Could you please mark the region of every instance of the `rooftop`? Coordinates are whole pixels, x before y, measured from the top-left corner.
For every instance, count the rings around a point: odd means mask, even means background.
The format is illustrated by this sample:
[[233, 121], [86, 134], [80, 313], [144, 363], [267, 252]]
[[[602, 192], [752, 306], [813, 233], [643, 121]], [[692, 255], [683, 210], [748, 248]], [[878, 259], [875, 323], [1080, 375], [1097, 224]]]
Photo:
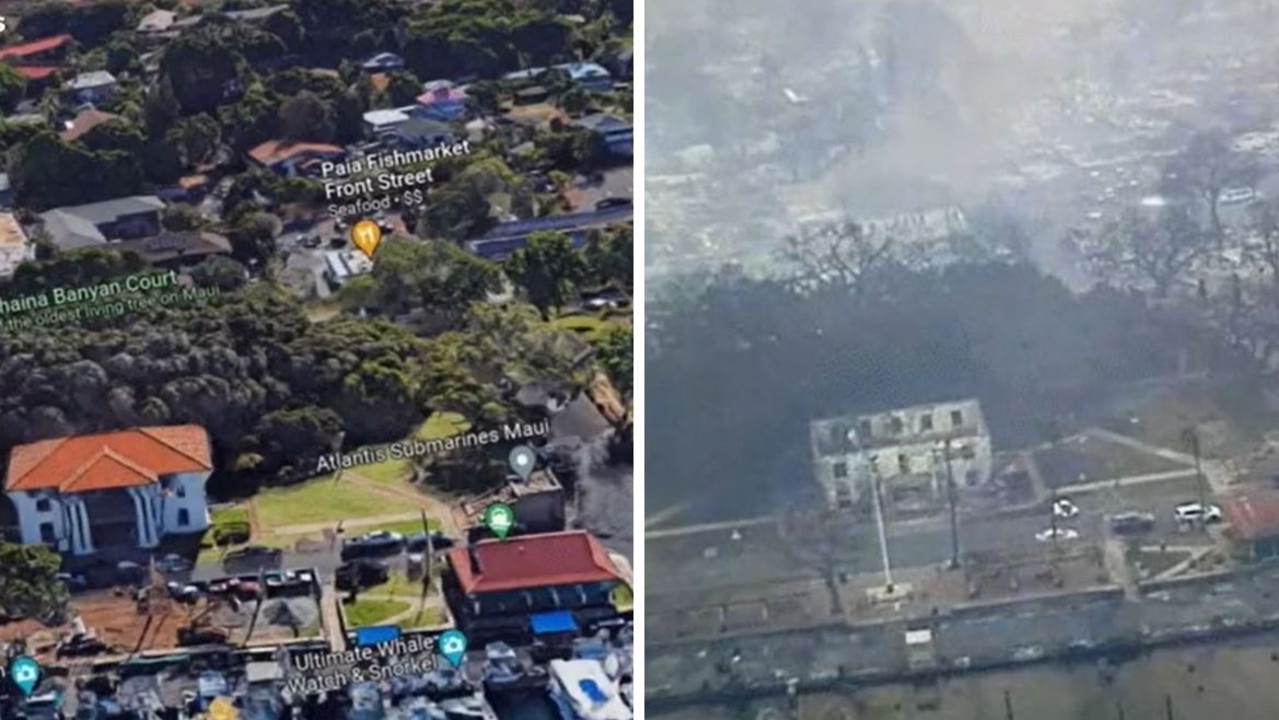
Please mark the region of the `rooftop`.
[[187, 256], [204, 256], [223, 253], [230, 253], [232, 249], [230, 242], [225, 236], [207, 231], [188, 231], [184, 232], [165, 232], [153, 237], [114, 243], [112, 247], [136, 252], [151, 262], [161, 262]]
[[270, 165], [287, 160], [300, 155], [315, 154], [340, 155], [345, 151], [340, 147], [328, 144], [299, 142], [294, 143], [283, 140], [271, 140], [254, 147], [248, 151], [248, 155], [257, 162], [264, 165]]
[[62, 34], [0, 49], [0, 60], [22, 58], [60, 48], [70, 43], [72, 39], [70, 35]]
[[111, 433], [65, 437], [17, 446], [11, 452], [6, 480], [6, 491], [53, 489], [63, 493], [79, 492], [145, 485], [156, 482], [161, 475], [186, 472], [206, 472], [212, 469], [209, 439], [204, 428], [194, 425], [139, 428]]
[[97, 126], [120, 117], [117, 115], [95, 109], [88, 109], [79, 113], [68, 123], [66, 129], [59, 135], [64, 141], [71, 142], [81, 137]]
[[620, 580], [621, 576], [600, 542], [583, 530], [520, 536], [506, 540], [487, 540], [471, 546], [456, 548], [448, 552], [447, 560], [462, 590], [468, 594], [517, 590], [528, 588], [606, 582]]
[[979, 402], [973, 399], [926, 404], [877, 412], [820, 419], [812, 421], [810, 430], [821, 454], [842, 453], [877, 447], [890, 447], [904, 444], [983, 436], [988, 434]]
[[116, 83], [116, 78], [111, 73], [104, 70], [99, 70], [79, 74], [68, 83], [68, 87], [72, 90], [81, 90], [100, 87]]

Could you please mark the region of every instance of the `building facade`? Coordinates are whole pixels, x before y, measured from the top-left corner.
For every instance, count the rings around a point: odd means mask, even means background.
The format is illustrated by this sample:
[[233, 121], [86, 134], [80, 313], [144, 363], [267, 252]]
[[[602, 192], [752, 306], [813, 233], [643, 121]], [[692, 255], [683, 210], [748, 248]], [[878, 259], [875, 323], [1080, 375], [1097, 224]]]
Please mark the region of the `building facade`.
[[10, 455], [5, 491], [16, 509], [21, 540], [25, 544], [44, 544], [71, 555], [85, 556], [109, 548], [155, 548], [165, 535], [199, 532], [209, 527], [205, 483], [212, 470], [209, 438], [204, 428], [188, 425], [139, 428], [106, 434], [74, 436], [16, 446]]
[[570, 612], [578, 626], [618, 616], [619, 587], [628, 592], [632, 581], [625, 560], [608, 552], [596, 538], [581, 530], [519, 536], [505, 540], [488, 540], [449, 551], [446, 557], [447, 569], [443, 577], [444, 597], [456, 624], [474, 642], [484, 642], [486, 638], [531, 637], [533, 617], [553, 612]]
[[982, 484], [991, 478], [993, 466], [992, 446], [979, 402], [973, 399], [904, 408], [869, 414], [843, 416], [811, 421], [810, 430], [815, 478], [833, 507], [849, 509], [870, 498], [875, 479], [885, 501], [930, 505], [947, 499], [947, 477], [953, 478], [957, 491]]

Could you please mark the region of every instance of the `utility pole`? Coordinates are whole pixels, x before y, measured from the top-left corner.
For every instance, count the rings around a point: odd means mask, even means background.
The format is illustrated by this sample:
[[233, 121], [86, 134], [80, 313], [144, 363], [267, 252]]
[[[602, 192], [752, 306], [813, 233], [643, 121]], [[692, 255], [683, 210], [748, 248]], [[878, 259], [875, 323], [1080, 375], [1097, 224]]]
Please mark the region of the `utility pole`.
[[945, 466], [951, 537], [951, 550], [950, 569], [957, 569], [960, 565], [960, 553], [957, 520], [955, 489], [951, 459], [951, 438], [946, 438], [942, 444], [943, 457]]
[[1202, 471], [1201, 462], [1201, 454], [1200, 441], [1196, 429], [1192, 427], [1187, 429], [1183, 434], [1183, 436], [1190, 446], [1192, 451], [1201, 507], [1206, 516], [1207, 508], [1207, 493], [1205, 485], [1205, 479]]
[[1121, 701], [1117, 700], [1116, 702], [1117, 710], [1117, 716], [1118, 720], [1126, 720], [1125, 715], [1124, 709]]
[[1166, 720], [1175, 720], [1173, 709], [1172, 699], [1170, 694], [1165, 694], [1165, 700]]
[[1004, 690], [1004, 701], [1007, 720], [1015, 720], [1014, 712], [1009, 690]]
[[885, 579], [886, 590], [891, 596], [894, 586], [892, 578], [890, 560], [888, 551], [886, 531], [880, 486], [880, 479], [877, 461], [877, 456], [872, 454], [868, 457], [874, 507]]

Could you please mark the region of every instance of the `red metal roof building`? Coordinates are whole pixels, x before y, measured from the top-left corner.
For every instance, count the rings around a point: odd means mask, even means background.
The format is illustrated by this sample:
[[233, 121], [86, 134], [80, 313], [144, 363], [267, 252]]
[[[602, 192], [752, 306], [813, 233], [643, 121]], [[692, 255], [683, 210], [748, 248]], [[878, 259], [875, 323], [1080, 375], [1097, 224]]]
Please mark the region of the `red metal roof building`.
[[11, 451], [4, 489], [17, 511], [23, 543], [46, 543], [77, 555], [93, 554], [102, 545], [130, 544], [139, 547], [154, 547], [165, 534], [203, 531], [208, 523], [204, 484], [212, 470], [211, 449], [207, 432], [197, 425], [146, 427], [110, 433], [65, 437], [17, 446]]
[[490, 630], [494, 635], [527, 632], [529, 617], [546, 612], [570, 611], [583, 622], [618, 615], [613, 593], [616, 588], [629, 586], [628, 578], [600, 542], [586, 531], [571, 531], [518, 536], [505, 540], [486, 540], [467, 547], [454, 548], [446, 556], [448, 570], [444, 578], [445, 595], [457, 625], [470, 635], [483, 635]]
[[1261, 560], [1279, 556], [1279, 490], [1263, 489], [1233, 497], [1225, 502], [1223, 508], [1224, 519], [1228, 525], [1226, 534], [1235, 541], [1251, 560]]
[[0, 48], [0, 60], [17, 64], [24, 61], [38, 61], [48, 57], [52, 57], [69, 46], [72, 40], [71, 35], [63, 34], [29, 42]]

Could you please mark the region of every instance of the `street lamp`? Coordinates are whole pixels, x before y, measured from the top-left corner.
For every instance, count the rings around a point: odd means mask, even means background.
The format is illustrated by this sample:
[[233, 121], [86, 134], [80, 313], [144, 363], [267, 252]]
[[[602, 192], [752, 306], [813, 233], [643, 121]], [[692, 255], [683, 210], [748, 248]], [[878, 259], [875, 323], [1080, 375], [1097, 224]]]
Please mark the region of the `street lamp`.
[[872, 497], [874, 508], [880, 545], [881, 555], [885, 579], [885, 586], [887, 591], [891, 596], [894, 586], [892, 578], [890, 561], [887, 544], [886, 529], [880, 489], [880, 481], [877, 455], [872, 454], [866, 457], [869, 463], [869, 475], [871, 483]]

